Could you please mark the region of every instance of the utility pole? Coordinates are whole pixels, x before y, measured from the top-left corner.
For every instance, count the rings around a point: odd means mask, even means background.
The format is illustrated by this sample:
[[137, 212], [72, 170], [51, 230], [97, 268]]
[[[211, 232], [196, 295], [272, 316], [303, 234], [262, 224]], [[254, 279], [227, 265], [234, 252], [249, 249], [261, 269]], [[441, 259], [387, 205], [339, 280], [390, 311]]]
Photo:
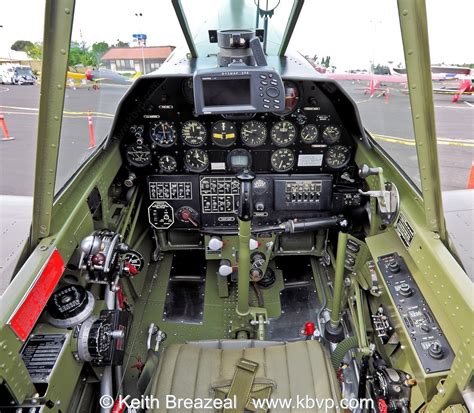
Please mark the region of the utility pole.
[[139, 13], [135, 13], [135, 15], [139, 20], [139, 26], [140, 34], [142, 37], [142, 38], [137, 40], [142, 42], [141, 43], [142, 61], [143, 67], [143, 74], [146, 74], [146, 70], [144, 52], [144, 47], [145, 39], [143, 39], [143, 32], [142, 21], [143, 14], [140, 11]]

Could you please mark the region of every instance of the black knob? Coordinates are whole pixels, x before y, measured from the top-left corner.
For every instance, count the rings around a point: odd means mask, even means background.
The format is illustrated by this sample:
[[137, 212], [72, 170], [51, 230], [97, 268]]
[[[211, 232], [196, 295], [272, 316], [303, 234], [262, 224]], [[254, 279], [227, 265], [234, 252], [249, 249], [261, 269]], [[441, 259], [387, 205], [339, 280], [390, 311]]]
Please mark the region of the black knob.
[[388, 264], [388, 266], [389, 270], [393, 273], [398, 273], [400, 271], [400, 267], [398, 263], [395, 259], [392, 259]]
[[429, 355], [433, 358], [436, 359], [442, 359], [444, 355], [443, 349], [441, 345], [437, 342], [435, 342], [431, 344], [428, 350]]

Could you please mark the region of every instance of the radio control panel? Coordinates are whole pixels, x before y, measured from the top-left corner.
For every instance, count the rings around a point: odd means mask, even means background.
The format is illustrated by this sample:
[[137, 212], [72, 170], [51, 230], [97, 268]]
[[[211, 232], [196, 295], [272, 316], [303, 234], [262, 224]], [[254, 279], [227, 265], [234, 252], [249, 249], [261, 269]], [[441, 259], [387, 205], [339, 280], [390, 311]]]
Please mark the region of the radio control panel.
[[454, 354], [432, 311], [420, 291], [403, 258], [396, 253], [378, 257], [378, 266], [402, 320], [423, 367], [426, 373], [434, 373], [449, 370], [454, 359]]

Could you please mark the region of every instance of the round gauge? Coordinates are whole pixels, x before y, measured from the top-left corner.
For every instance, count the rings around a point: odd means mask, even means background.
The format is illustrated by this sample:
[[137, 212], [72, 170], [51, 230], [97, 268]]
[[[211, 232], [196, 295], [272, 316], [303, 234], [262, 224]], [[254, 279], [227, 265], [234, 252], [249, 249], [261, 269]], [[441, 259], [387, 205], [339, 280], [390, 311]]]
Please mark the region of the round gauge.
[[190, 146], [197, 147], [202, 146], [206, 142], [207, 134], [205, 126], [201, 123], [197, 121], [193, 120], [189, 120], [184, 123], [181, 132], [183, 140], [186, 144]]
[[149, 165], [151, 162], [152, 156], [150, 148], [147, 145], [135, 143], [129, 146], [126, 150], [126, 158], [129, 163], [134, 166], [139, 167], [143, 167]]
[[339, 139], [341, 135], [341, 130], [338, 126], [332, 125], [328, 125], [323, 131], [323, 132], [322, 136], [324, 141], [328, 144], [332, 144], [336, 143]]
[[287, 146], [294, 142], [297, 134], [296, 128], [290, 121], [283, 120], [274, 124], [271, 130], [271, 138], [273, 143], [278, 146], [283, 147]]
[[133, 265], [133, 266], [137, 272], [139, 272], [143, 269], [144, 265], [144, 259], [142, 255], [138, 252], [133, 250], [129, 250], [129, 251], [125, 253], [121, 256], [124, 261], [129, 264]]
[[300, 97], [299, 91], [297, 86], [294, 82], [290, 81], [284, 81], [285, 98], [285, 109], [283, 113], [280, 112], [279, 115], [287, 115], [293, 112], [298, 106], [299, 101]]
[[243, 124], [240, 132], [242, 141], [246, 146], [251, 147], [257, 147], [262, 145], [265, 143], [267, 135], [267, 130], [265, 125], [263, 122], [251, 120]]
[[158, 146], [163, 147], [170, 147], [175, 143], [176, 139], [176, 130], [173, 124], [165, 121], [161, 121], [157, 122], [153, 122], [150, 127], [150, 137]]
[[209, 156], [203, 149], [194, 148], [186, 151], [185, 156], [185, 165], [188, 170], [192, 172], [202, 172], [208, 168], [209, 164]]
[[284, 148], [276, 150], [272, 153], [271, 158], [271, 165], [273, 169], [277, 172], [286, 172], [292, 169], [295, 162], [295, 155], [291, 150]]
[[252, 164], [252, 159], [250, 153], [245, 149], [239, 148], [233, 150], [228, 154], [227, 159], [227, 165], [229, 169], [233, 172], [239, 172], [245, 169], [249, 169]]
[[256, 177], [258, 178], [254, 179], [252, 184], [254, 193], [261, 195], [267, 192], [269, 185], [268, 180], [264, 178], [260, 177]]
[[217, 145], [223, 147], [228, 147], [235, 143], [237, 138], [236, 128], [234, 123], [226, 120], [222, 120], [213, 124], [212, 129], [212, 141]]
[[165, 155], [160, 157], [159, 162], [159, 166], [162, 172], [170, 173], [175, 171], [177, 167], [177, 163], [176, 159], [172, 156], [168, 155]]
[[334, 145], [328, 149], [325, 155], [325, 162], [328, 167], [332, 169], [340, 169], [346, 166], [350, 159], [350, 151], [347, 147], [340, 145]]
[[301, 131], [301, 141], [307, 144], [311, 144], [317, 141], [318, 137], [318, 130], [315, 124], [307, 124]]

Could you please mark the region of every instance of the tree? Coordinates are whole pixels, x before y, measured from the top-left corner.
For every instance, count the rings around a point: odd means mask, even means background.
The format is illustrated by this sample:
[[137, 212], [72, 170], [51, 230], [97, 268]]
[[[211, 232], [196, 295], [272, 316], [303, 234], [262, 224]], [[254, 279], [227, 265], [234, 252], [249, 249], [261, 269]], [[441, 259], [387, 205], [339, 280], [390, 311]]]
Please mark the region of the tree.
[[92, 45], [92, 53], [98, 57], [99, 59], [109, 48], [109, 46], [107, 42], [101, 41], [102, 42], [97, 42]]
[[128, 42], [124, 42], [118, 39], [117, 38], [117, 43], [111, 47], [118, 48], [126, 48], [130, 47], [130, 44]]
[[12, 50], [17, 51], [27, 51], [27, 48], [33, 46], [33, 44], [31, 41], [25, 40], [16, 40], [11, 47]]
[[68, 63], [71, 66], [75, 66], [79, 65], [86, 66], [97, 66], [98, 59], [96, 55], [93, 51], [89, 49], [85, 43], [80, 43], [72, 40], [70, 48]]
[[330, 61], [331, 57], [329, 56], [324, 57], [326, 58], [322, 58], [321, 62], [321, 66], [328, 68], [332, 65], [330, 65]]
[[37, 42], [28, 46], [26, 46], [25, 50], [28, 56], [34, 60], [41, 60], [42, 56], [42, 50], [43, 46], [42, 43]]

